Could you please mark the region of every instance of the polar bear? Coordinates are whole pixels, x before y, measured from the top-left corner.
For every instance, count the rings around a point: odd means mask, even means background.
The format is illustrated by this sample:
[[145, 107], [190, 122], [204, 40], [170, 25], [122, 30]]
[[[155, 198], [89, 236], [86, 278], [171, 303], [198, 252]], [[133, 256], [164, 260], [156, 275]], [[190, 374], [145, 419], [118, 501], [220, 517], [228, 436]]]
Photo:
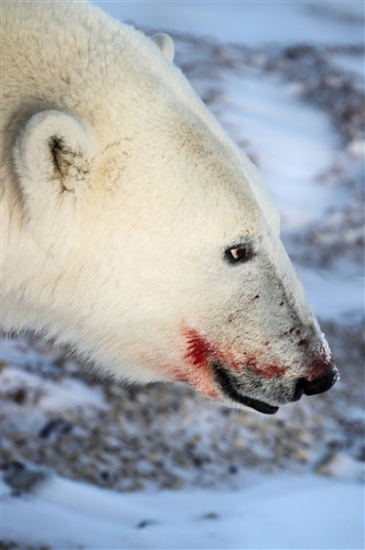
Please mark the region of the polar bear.
[[1, 159], [2, 237], [2, 326], [7, 330], [31, 329], [59, 342], [71, 344], [79, 354], [122, 379], [134, 382], [183, 381], [207, 397], [234, 407], [248, 407], [267, 414], [274, 414], [281, 405], [329, 389], [338, 377], [329, 348], [305, 298], [303, 290], [279, 238], [279, 213], [257, 170], [228, 137], [173, 62], [174, 47], [171, 38], [162, 34], [149, 38], [135, 28], [120, 23], [87, 2], [2, 1], [1, 36], [2, 76]]

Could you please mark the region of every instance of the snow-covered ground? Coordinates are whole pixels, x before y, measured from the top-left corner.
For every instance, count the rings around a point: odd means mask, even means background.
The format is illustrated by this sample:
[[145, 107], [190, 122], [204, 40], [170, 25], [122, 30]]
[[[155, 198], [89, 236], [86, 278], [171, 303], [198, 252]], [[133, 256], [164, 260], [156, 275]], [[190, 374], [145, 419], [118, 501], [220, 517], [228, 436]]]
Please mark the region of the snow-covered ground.
[[183, 388], [124, 389], [86, 379], [75, 361], [31, 338], [1, 339], [3, 483], [1, 493], [1, 537], [5, 549], [46, 547], [59, 550], [176, 549], [364, 549], [364, 401], [359, 322], [364, 312], [364, 272], [361, 236], [363, 230], [362, 195], [365, 139], [355, 116], [349, 121], [336, 106], [340, 86], [345, 85], [346, 100], [353, 110], [364, 88], [364, 1], [296, 2], [275, 1], [219, 2], [94, 2], [117, 17], [152, 31], [171, 31], [177, 48], [176, 60], [228, 132], [256, 162], [281, 209], [283, 239], [297, 267], [315, 311], [332, 337], [335, 354], [342, 369], [342, 381], [328, 394], [311, 398], [283, 409], [272, 419], [262, 419], [249, 413], [228, 412], [196, 398]]
[[214, 37], [222, 41], [253, 45], [270, 42], [291, 43], [305, 42], [350, 44], [363, 41], [364, 7], [362, 0], [329, 0], [317, 2], [309, 0], [246, 0], [242, 1], [232, 0], [219, 1], [213, 0], [180, 0], [176, 1], [152, 0], [129, 0], [116, 1], [101, 0], [92, 2], [123, 21], [131, 22], [137, 26], [148, 26], [161, 31], [176, 31]]
[[208, 490], [123, 494], [56, 477], [38, 490], [37, 495], [21, 498], [6, 498], [2, 516], [7, 537], [14, 540], [22, 540], [30, 545], [51, 544], [53, 549], [64, 550], [78, 549], [97, 550], [148, 549], [158, 550], [237, 549], [306, 550], [363, 549], [363, 489], [360, 484], [339, 482], [313, 476], [298, 477], [284, 476], [257, 480], [235, 490], [212, 491]]

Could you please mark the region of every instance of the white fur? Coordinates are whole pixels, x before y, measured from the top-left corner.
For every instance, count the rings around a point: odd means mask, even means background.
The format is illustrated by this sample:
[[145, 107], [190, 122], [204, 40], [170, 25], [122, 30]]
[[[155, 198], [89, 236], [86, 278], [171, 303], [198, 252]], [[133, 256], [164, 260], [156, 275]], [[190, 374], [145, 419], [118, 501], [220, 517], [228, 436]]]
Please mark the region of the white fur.
[[[254, 166], [228, 138], [172, 61], [174, 50], [171, 38], [160, 34], [152, 40], [136, 30], [111, 19], [94, 6], [81, 2], [18, 2], [2, 3], [2, 106], [1, 135], [3, 151], [2, 171], [3, 259], [2, 275], [3, 323], [6, 329], [32, 328], [60, 341], [71, 343], [78, 352], [121, 377], [134, 381], [185, 380], [199, 391], [216, 399], [227, 400], [216, 384], [211, 364], [215, 359], [223, 362], [239, 378], [243, 394], [277, 405], [290, 400], [296, 378], [309, 375], [322, 350], [321, 334], [305, 299], [303, 291], [279, 239], [279, 215], [271, 197]], [[253, 260], [233, 267], [224, 260], [224, 250], [242, 242], [249, 242], [255, 253]], [[283, 373], [268, 376], [269, 366], [281, 366]], [[306, 338], [305, 351], [297, 342]], [[328, 367], [328, 348], [323, 373]], [[202, 360], [197, 364], [198, 346]]]
[[174, 43], [171, 37], [168, 35], [164, 33], [159, 33], [152, 36], [152, 39], [160, 49], [163, 54], [165, 55], [168, 60], [173, 61], [175, 53], [175, 48]]

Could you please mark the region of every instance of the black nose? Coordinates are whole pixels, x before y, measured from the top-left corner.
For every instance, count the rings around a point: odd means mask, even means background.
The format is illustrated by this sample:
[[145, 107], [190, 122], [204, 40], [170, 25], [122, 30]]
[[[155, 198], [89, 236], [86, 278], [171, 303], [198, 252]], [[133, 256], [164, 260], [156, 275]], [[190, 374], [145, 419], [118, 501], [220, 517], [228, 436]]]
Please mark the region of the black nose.
[[297, 381], [294, 394], [292, 400], [295, 401], [299, 400], [303, 394], [310, 396], [328, 391], [335, 383], [339, 378], [338, 369], [334, 368], [325, 376], [321, 378], [315, 380], [309, 381], [305, 378], [301, 378]]

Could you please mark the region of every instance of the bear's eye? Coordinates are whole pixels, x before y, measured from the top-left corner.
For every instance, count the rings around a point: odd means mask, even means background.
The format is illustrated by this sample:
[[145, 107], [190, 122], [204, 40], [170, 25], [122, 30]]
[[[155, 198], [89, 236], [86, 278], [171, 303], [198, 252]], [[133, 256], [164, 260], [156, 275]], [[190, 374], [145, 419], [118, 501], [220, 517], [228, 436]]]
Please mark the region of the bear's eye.
[[225, 259], [231, 264], [238, 264], [247, 262], [252, 259], [254, 255], [252, 249], [249, 245], [242, 245], [244, 244], [232, 247], [226, 250], [224, 254]]

